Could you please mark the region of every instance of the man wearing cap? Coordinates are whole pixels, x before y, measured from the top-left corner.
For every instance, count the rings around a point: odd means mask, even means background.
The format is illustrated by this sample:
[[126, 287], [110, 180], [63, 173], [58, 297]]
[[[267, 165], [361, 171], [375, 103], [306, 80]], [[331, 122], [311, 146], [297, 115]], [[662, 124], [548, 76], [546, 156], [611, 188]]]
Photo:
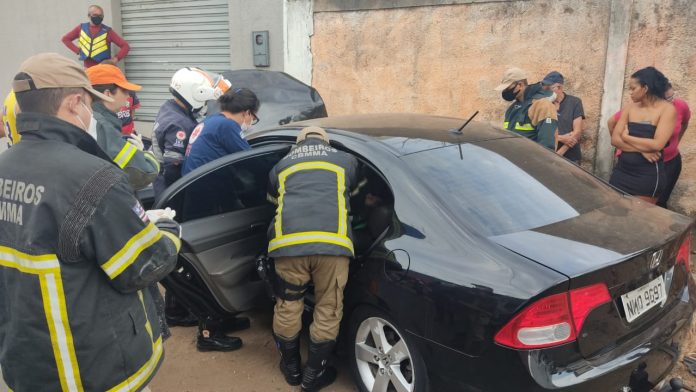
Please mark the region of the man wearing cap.
[[[289, 385], [301, 385], [303, 391], [316, 391], [336, 380], [336, 369], [325, 366], [335, 344], [343, 309], [343, 293], [348, 277], [349, 260], [354, 254], [350, 220], [349, 191], [357, 184], [358, 162], [354, 156], [331, 147], [326, 131], [318, 127], [307, 127], [300, 132], [295, 146], [271, 171], [269, 177], [269, 199], [277, 204], [276, 215], [269, 229], [268, 256], [275, 259], [275, 270], [278, 278], [275, 292], [277, 297], [274, 313], [273, 328], [275, 340], [281, 356], [280, 368]], [[299, 346], [304, 293], [310, 281], [314, 283], [316, 302], [313, 322], [310, 328], [309, 356], [305, 368], [301, 369]]]
[[526, 72], [519, 68], [513, 67], [506, 71], [501, 82], [494, 90], [500, 91], [503, 99], [512, 103], [506, 111], [503, 127], [508, 130], [531, 139], [544, 146], [554, 151], [556, 150], [557, 115], [551, 92], [543, 90], [541, 82], [528, 85]]
[[122, 136], [121, 129], [121, 121], [118, 117], [117, 113], [121, 107], [125, 106], [131, 92], [140, 90], [141, 86], [129, 82], [118, 67], [108, 64], [100, 64], [85, 70], [94, 89], [113, 99], [113, 102], [95, 100], [92, 106], [96, 123], [96, 140], [99, 145], [112, 159], [116, 164], [128, 174], [129, 181], [135, 190], [141, 189], [152, 183], [159, 173], [159, 163], [152, 153], [148, 151], [143, 151], [143, 145], [140, 134], [130, 134], [125, 141]]
[[562, 74], [556, 71], [551, 71], [542, 81], [545, 90], [551, 91], [555, 98], [554, 103], [557, 109], [558, 123], [558, 146], [557, 153], [580, 165], [582, 157], [580, 146], [580, 141], [582, 137], [583, 127], [584, 111], [581, 99], [565, 93], [564, 88], [564, 78]]
[[80, 64], [54, 53], [43, 53], [31, 57], [22, 63], [12, 85], [22, 111], [16, 119], [22, 141], [0, 156], [0, 202], [4, 212], [0, 217], [0, 314], [0, 364], [4, 381], [14, 391], [65, 391], [144, 390], [163, 360], [163, 351], [156, 311], [151, 295], [145, 288], [161, 279], [175, 267], [180, 241], [178, 223], [163, 218], [153, 224], [134, 195], [126, 176], [99, 147], [88, 131], [92, 116], [90, 106], [94, 98], [109, 102], [113, 99], [93, 89]]
[[[82, 23], [71, 30], [62, 37], [62, 41], [66, 47], [79, 56], [80, 60], [84, 62], [84, 67], [88, 68], [98, 64], [103, 63], [115, 65], [127, 55], [130, 49], [130, 45], [110, 27], [102, 23], [104, 16], [103, 8], [97, 5], [90, 5], [88, 8], [88, 14], [89, 22]], [[111, 56], [111, 43], [116, 44], [120, 49], [116, 56]], [[72, 42], [78, 39], [78, 46]]]

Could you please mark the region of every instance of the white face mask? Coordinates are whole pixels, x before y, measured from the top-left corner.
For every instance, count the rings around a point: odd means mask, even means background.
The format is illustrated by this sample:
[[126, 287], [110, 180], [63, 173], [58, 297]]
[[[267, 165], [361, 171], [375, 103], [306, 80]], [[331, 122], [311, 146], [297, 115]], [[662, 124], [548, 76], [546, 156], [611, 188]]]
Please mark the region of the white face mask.
[[246, 139], [247, 135], [248, 135], [251, 128], [251, 124], [243, 123], [241, 125], [241, 132], [240, 134], [243, 139]]
[[97, 131], [96, 126], [97, 122], [93, 115], [93, 111], [90, 110], [85, 104], [81, 102], [81, 104], [90, 114], [90, 121], [89, 126], [86, 126], [79, 116], [76, 116], [77, 119], [83, 127], [83, 131], [84, 130], [91, 136], [96, 140], [97, 138]]
[[557, 97], [557, 94], [554, 92], [551, 93], [553, 94], [549, 97], [548, 98], [551, 102], [555, 102]]

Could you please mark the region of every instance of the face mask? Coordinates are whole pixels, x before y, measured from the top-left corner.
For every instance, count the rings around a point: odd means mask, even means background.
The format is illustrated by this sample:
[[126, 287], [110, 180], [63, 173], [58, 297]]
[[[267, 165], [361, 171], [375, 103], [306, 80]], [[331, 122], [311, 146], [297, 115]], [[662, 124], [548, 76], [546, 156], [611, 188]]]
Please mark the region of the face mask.
[[501, 95], [504, 100], [510, 102], [516, 99], [517, 92], [515, 91], [516, 87], [515, 85], [514, 87], [503, 90]]
[[241, 132], [240, 134], [243, 139], [246, 139], [247, 134], [248, 135], [251, 128], [251, 124], [243, 123], [241, 125]]
[[96, 140], [97, 138], [97, 133], [96, 126], [97, 122], [95, 118], [93, 116], [93, 112], [83, 103], [80, 104], [90, 113], [90, 122], [88, 126], [86, 126], [79, 116], [76, 116], [77, 119], [83, 127], [83, 131], [84, 130], [91, 136]]
[[556, 102], [555, 101], [557, 97], [557, 95], [554, 91], [551, 96], [547, 98], [552, 102]]
[[99, 25], [101, 24], [103, 20], [103, 16], [94, 16], [90, 17], [91, 22], [95, 25]]

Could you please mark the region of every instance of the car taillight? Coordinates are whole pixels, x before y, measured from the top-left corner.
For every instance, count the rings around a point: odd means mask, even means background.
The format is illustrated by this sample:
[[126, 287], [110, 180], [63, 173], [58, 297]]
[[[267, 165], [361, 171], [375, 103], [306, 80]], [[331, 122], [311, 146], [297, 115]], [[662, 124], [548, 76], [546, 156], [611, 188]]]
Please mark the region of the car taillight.
[[687, 272], [690, 272], [690, 260], [689, 262], [690, 254], [690, 243], [691, 233], [689, 232], [684, 240], [680, 246], [677, 255], [675, 264], [682, 263], [684, 264]]
[[581, 330], [586, 318], [593, 309], [603, 304], [612, 301], [605, 283], [597, 284], [576, 289], [574, 289], [569, 292], [571, 305], [571, 310], [576, 332], [582, 331]]
[[504, 326], [496, 335], [494, 339], [496, 343], [506, 346], [519, 349], [528, 349], [548, 347], [558, 345], [572, 341], [577, 338], [577, 332], [581, 330], [587, 315], [595, 308], [611, 300], [606, 285], [602, 284], [596, 284], [549, 296], [541, 299], [526, 307]]

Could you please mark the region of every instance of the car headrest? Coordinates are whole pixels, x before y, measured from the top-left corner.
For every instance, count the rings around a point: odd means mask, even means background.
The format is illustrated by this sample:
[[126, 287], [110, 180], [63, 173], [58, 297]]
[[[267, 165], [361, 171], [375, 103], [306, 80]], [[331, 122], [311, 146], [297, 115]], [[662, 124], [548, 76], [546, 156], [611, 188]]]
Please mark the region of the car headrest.
[[379, 206], [372, 209], [368, 218], [368, 227], [371, 235], [376, 238], [384, 232], [388, 228], [391, 223], [393, 212], [392, 208], [384, 206]]

